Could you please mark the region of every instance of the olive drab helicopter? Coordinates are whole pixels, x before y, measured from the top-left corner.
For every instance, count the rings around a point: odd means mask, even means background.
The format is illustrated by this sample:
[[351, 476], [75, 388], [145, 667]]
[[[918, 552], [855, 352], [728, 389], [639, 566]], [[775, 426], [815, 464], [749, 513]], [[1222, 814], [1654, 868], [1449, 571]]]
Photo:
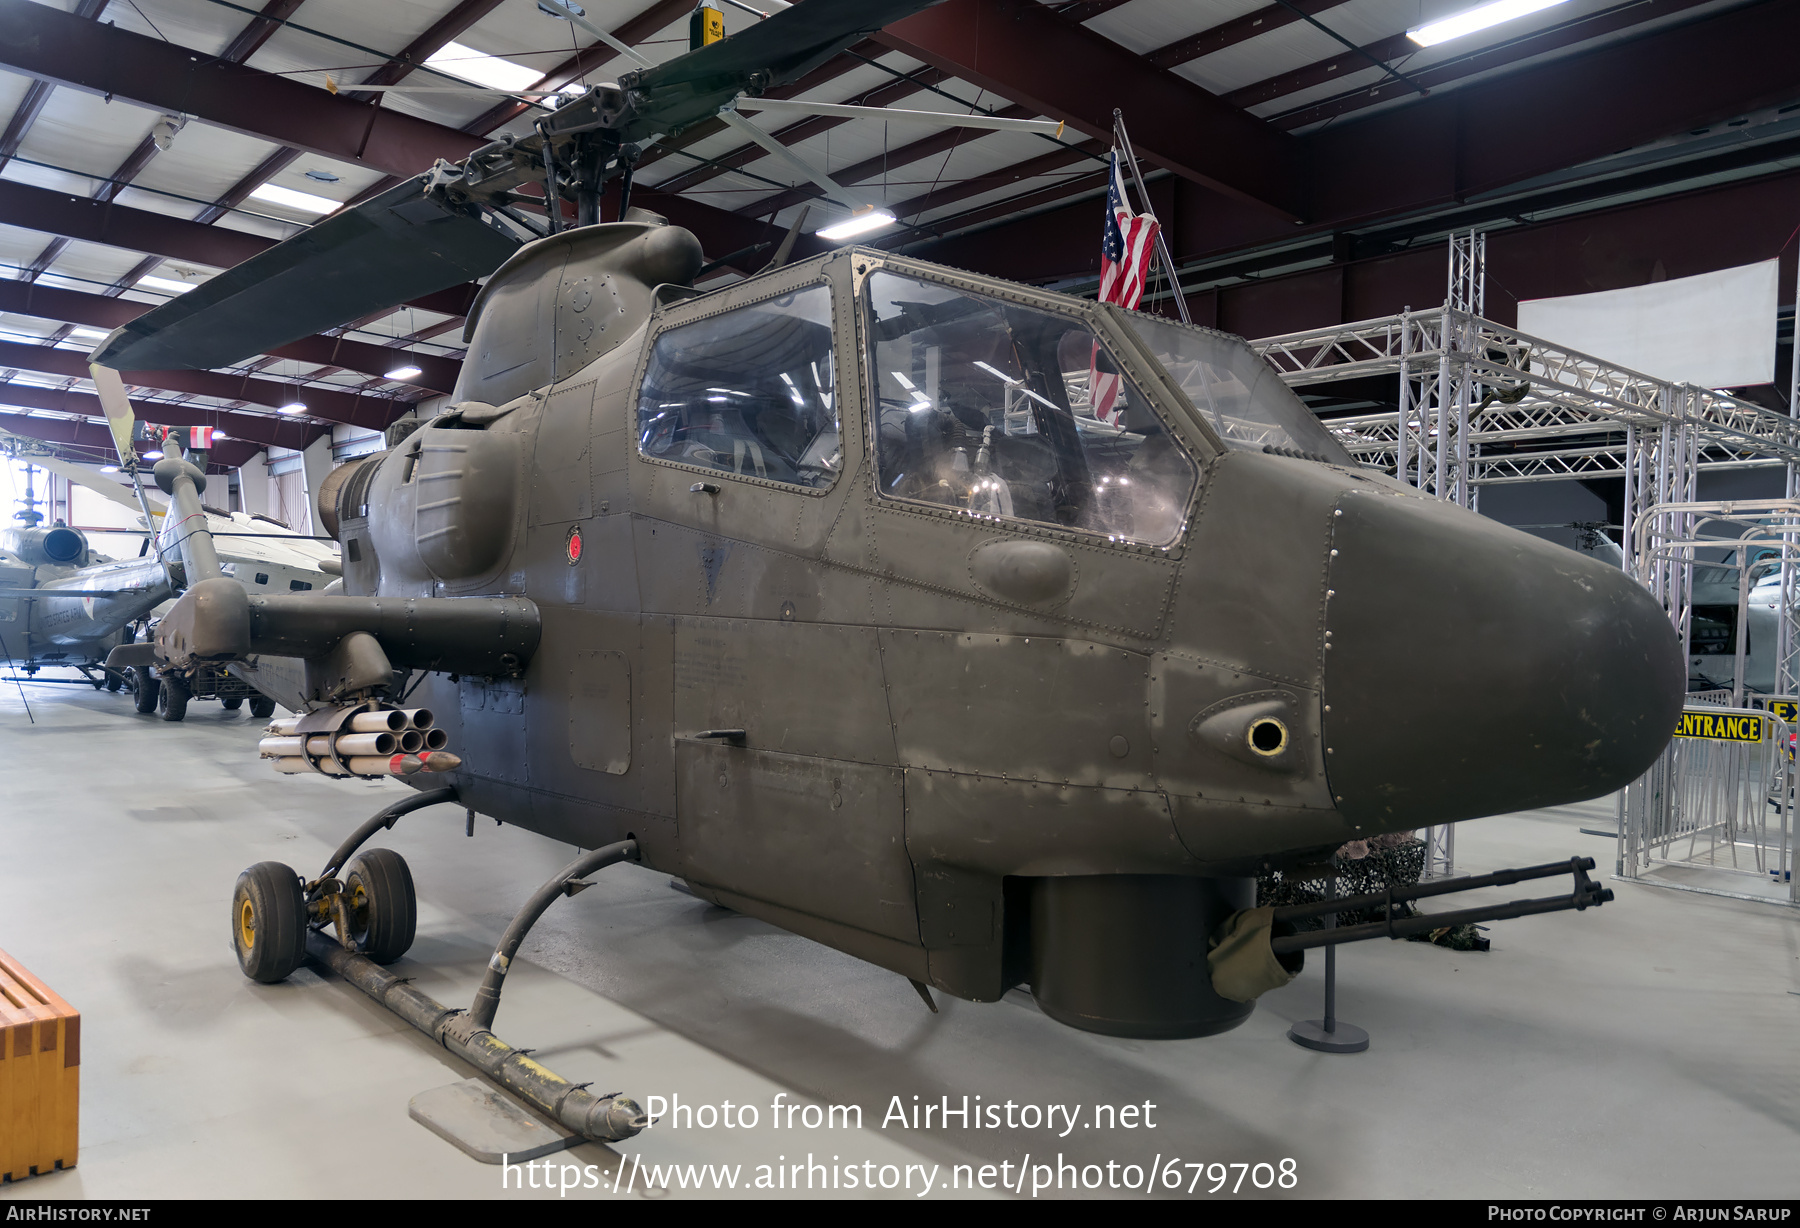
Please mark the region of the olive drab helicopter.
[[[859, 246], [780, 265], [708, 294], [691, 287], [705, 260], [697, 236], [638, 209], [598, 222], [600, 184], [628, 176], [636, 145], [800, 74], [868, 29], [924, 6], [807, 0], [745, 30], [562, 104], [528, 137], [497, 143], [341, 213], [120, 329], [92, 355], [103, 399], [123, 400], [110, 369], [210, 366], [473, 275], [488, 278], [468, 318], [464, 372], [446, 413], [390, 432], [387, 451], [340, 466], [320, 490], [320, 520], [343, 547], [343, 594], [251, 594], [223, 579], [195, 582], [146, 643], [117, 651], [167, 669], [269, 653], [302, 659], [308, 712], [272, 725], [260, 751], [280, 772], [399, 776], [418, 791], [369, 819], [310, 877], [264, 862], [239, 878], [231, 928], [245, 974], [280, 981], [309, 954], [584, 1138], [627, 1138], [646, 1120], [634, 1101], [573, 1088], [492, 1031], [506, 970], [536, 918], [600, 867], [628, 859], [683, 880], [694, 894], [891, 969], [918, 988], [988, 1002], [1023, 984], [1054, 1019], [1108, 1035], [1185, 1038], [1232, 1028], [1317, 945], [1408, 932], [1409, 921], [1294, 933], [1307, 910], [1255, 908], [1258, 871], [1315, 866], [1355, 838], [1598, 796], [1638, 776], [1667, 742], [1683, 697], [1681, 649], [1661, 608], [1622, 573], [1362, 470], [1242, 339]], [[398, 853], [361, 847], [406, 812], [446, 802], [589, 850], [544, 886], [506, 929], [471, 1008], [452, 1011], [387, 970], [414, 937], [414, 883]], [[1586, 907], [1609, 900], [1582, 859], [1457, 882], [1473, 886], [1574, 873], [1570, 894], [1424, 918], [1423, 925]], [[193, 464], [165, 456], [154, 475], [179, 510], [193, 505]], [[205, 534], [185, 538], [189, 575], [211, 575]], [[548, 198], [548, 226], [522, 211]]]

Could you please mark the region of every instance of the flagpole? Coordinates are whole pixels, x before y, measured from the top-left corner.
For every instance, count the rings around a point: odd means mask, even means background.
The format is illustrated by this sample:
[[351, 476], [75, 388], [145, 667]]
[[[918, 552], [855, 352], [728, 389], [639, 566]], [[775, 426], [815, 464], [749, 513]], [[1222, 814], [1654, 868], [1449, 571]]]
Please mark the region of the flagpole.
[[[1162, 228], [1159, 224], [1156, 239], [1158, 257], [1168, 278], [1180, 317], [1184, 324], [1192, 324], [1173, 259]], [[1114, 137], [1125, 151], [1126, 159], [1145, 211], [1153, 213], [1146, 187], [1124, 124], [1121, 109], [1114, 108]]]

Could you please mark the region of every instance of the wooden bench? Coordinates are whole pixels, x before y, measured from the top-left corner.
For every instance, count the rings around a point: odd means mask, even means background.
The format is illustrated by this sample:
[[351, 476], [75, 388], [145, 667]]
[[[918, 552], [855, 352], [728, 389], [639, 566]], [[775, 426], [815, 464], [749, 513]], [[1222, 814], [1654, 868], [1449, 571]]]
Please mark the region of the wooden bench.
[[0, 1181], [20, 1179], [75, 1165], [77, 1157], [80, 1042], [80, 1013], [0, 950]]

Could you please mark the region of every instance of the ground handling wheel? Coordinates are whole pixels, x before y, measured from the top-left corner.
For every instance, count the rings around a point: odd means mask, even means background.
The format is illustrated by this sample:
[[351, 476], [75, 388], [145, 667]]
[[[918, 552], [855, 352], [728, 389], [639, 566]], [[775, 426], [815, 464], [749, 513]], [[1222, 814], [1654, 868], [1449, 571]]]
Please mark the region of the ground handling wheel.
[[157, 701], [160, 690], [160, 683], [148, 666], [131, 666], [130, 671], [136, 711], [145, 714], [157, 711]]
[[303, 960], [306, 940], [306, 916], [301, 884], [294, 871], [282, 863], [262, 862], [248, 868], [238, 877], [232, 903], [232, 926], [233, 942], [240, 968], [247, 977], [262, 983], [282, 982]]
[[362, 954], [377, 964], [388, 964], [400, 958], [410, 948], [415, 936], [417, 916], [416, 898], [412, 876], [404, 859], [392, 850], [379, 848], [365, 851], [348, 864], [343, 881], [352, 939]]
[[121, 676], [116, 670], [108, 669], [105, 674], [104, 687], [107, 692], [116, 692], [120, 690], [123, 683]]
[[162, 721], [177, 722], [184, 720], [191, 695], [186, 682], [177, 675], [170, 674], [158, 678], [160, 685], [155, 702], [157, 713]]
[[259, 719], [267, 719], [273, 716], [276, 704], [274, 700], [266, 696], [258, 695], [250, 697], [249, 708], [252, 717]]
[[223, 708], [228, 711], [236, 711], [242, 707], [244, 700], [244, 696], [240, 695], [223, 696], [220, 701]]

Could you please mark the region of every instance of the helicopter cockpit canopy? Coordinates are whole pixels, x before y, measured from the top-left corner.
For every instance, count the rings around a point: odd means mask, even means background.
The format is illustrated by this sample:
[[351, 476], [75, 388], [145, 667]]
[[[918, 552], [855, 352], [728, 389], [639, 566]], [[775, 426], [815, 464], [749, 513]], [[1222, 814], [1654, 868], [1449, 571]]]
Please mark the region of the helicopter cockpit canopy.
[[1326, 428], [1263, 358], [1238, 338], [1140, 312], [1116, 311], [1117, 318], [1124, 320], [1229, 448], [1258, 451], [1266, 447], [1293, 449], [1347, 467], [1355, 464], [1336, 437]]
[[1180, 533], [1197, 480], [1196, 465], [1083, 319], [1036, 308], [883, 269], [870, 274], [865, 286], [870, 342], [870, 400], [877, 416], [876, 458], [879, 489], [884, 496], [956, 507], [974, 514], [1046, 523], [1154, 545], [1170, 544]]
[[830, 487], [842, 463], [834, 375], [830, 289], [821, 284], [667, 330], [654, 343], [640, 393], [638, 415], [640, 448], [649, 456], [807, 487]]

